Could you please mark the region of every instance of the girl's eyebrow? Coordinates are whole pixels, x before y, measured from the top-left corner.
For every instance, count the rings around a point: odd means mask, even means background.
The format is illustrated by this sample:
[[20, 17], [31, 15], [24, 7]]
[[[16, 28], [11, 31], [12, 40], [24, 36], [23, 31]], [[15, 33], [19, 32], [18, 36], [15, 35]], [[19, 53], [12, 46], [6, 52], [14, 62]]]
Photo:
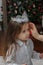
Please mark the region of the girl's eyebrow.
[[25, 31], [25, 29], [21, 30], [24, 31]]

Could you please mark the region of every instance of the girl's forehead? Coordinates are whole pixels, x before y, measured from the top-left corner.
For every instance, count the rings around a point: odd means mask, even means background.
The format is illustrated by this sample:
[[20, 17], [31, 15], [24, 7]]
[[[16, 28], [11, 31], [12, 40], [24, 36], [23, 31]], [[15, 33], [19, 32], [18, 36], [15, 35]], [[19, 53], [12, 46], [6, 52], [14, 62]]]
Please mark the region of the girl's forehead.
[[25, 23], [22, 27], [22, 30], [29, 28], [29, 23]]

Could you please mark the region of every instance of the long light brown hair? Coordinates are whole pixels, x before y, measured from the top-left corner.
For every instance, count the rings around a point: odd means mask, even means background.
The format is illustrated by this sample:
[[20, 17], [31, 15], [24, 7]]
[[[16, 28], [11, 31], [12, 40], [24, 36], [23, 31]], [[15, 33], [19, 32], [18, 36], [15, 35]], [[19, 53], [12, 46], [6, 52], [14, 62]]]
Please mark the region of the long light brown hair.
[[25, 21], [21, 23], [16, 23], [18, 22], [14, 21], [11, 20], [8, 25], [7, 30], [6, 36], [6, 40], [5, 45], [6, 43], [5, 48], [5, 55], [6, 53], [6, 52], [10, 44], [11, 45], [13, 42], [16, 46], [15, 40], [17, 37], [17, 36], [21, 31], [23, 24], [24, 26], [24, 22], [27, 23]]

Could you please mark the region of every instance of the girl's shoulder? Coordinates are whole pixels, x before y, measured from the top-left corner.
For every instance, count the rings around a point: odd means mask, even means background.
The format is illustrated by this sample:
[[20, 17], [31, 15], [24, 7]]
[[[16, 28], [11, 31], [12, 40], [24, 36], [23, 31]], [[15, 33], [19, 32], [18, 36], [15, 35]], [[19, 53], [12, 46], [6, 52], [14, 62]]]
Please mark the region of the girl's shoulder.
[[13, 43], [12, 42], [11, 47], [15, 47], [15, 44]]
[[12, 49], [14, 48], [15, 50], [15, 44], [13, 42], [10, 46], [11, 50]]
[[9, 47], [7, 51], [6, 56], [12, 55], [11, 54], [14, 49], [15, 51], [15, 44], [13, 42]]

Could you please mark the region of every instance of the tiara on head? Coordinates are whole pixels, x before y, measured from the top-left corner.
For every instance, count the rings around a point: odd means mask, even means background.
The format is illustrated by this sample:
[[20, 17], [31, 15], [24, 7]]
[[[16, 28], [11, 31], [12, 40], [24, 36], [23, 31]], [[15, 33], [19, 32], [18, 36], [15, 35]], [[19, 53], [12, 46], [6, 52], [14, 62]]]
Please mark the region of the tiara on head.
[[21, 15], [17, 15], [17, 16], [13, 18], [12, 16], [11, 19], [12, 21], [16, 21], [18, 23], [24, 22], [28, 22], [29, 20], [26, 12], [24, 12], [21, 17]]

